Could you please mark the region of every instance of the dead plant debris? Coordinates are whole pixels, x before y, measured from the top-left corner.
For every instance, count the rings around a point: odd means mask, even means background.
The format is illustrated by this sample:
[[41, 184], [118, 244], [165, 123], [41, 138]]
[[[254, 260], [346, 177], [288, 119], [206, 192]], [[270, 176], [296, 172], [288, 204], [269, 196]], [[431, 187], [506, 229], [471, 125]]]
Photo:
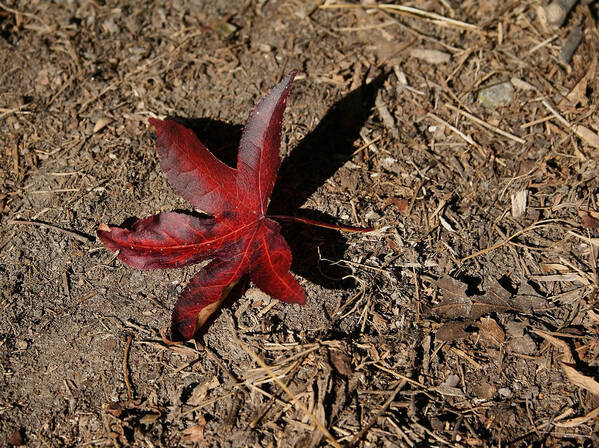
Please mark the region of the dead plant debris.
[[[61, 2], [0, 0], [0, 347], [0, 434], [14, 446], [256, 446], [465, 447], [526, 446], [566, 447], [599, 446], [599, 347], [598, 254], [599, 166], [597, 2], [561, 0], [505, 2], [490, 1], [368, 2], [293, 1]], [[379, 229], [369, 235], [344, 235], [285, 223], [282, 230], [294, 254], [292, 269], [310, 299], [304, 309], [281, 305], [252, 288], [218, 315], [198, 340], [168, 346], [159, 336], [174, 302], [196, 269], [143, 273], [125, 268], [92, 237], [97, 221], [121, 226], [147, 215], [190, 208], [168, 185], [157, 164], [148, 118], [168, 116], [184, 122], [229, 165], [250, 107], [293, 68], [299, 70], [285, 127], [279, 182], [271, 206], [299, 210], [318, 221], [333, 218]]]

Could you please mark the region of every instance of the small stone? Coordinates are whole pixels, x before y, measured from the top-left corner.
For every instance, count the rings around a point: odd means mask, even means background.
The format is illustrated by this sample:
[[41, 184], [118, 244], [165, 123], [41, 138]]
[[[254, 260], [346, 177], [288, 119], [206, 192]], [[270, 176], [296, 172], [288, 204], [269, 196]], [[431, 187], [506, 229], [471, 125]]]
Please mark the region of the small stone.
[[556, 24], [560, 23], [563, 19], [566, 13], [566, 9], [556, 1], [554, 1], [547, 6], [545, 10], [547, 21], [551, 24]]
[[119, 33], [120, 29], [116, 23], [115, 24], [114, 18], [111, 17], [103, 22], [102, 26], [103, 24], [104, 31], [111, 35]]
[[36, 87], [44, 87], [49, 85], [50, 83], [48, 69], [44, 68], [39, 71], [37, 76], [36, 79]]
[[481, 105], [488, 108], [494, 109], [502, 105], [509, 105], [513, 101], [514, 87], [511, 82], [507, 81], [480, 90], [478, 94], [478, 100]]
[[264, 43], [256, 42], [258, 43], [252, 43], [252, 48], [254, 48], [264, 53], [270, 53], [273, 51], [273, 47], [271, 45]]
[[17, 339], [15, 345], [18, 350], [25, 350], [28, 348], [28, 344], [27, 341], [19, 339]]
[[513, 392], [509, 388], [505, 387], [506, 388], [500, 388], [498, 391], [499, 395], [503, 397], [504, 398], [510, 398], [513, 396]]
[[522, 354], [527, 355], [533, 355], [537, 349], [536, 344], [532, 338], [528, 334], [523, 336], [514, 338], [508, 342], [506, 349], [509, 352]]
[[397, 172], [398, 169], [397, 164], [397, 160], [391, 157], [386, 157], [382, 159], [381, 164], [385, 170], [392, 172]]
[[508, 321], [505, 326], [508, 336], [512, 338], [522, 337], [524, 336], [524, 332], [527, 325], [524, 322]]

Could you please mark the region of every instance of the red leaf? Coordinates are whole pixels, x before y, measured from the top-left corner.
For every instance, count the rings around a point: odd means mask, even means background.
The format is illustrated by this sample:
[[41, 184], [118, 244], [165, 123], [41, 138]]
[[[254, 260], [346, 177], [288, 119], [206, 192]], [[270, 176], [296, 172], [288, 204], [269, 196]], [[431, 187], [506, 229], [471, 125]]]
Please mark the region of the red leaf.
[[[194, 133], [175, 121], [150, 119], [157, 132], [157, 149], [163, 169], [171, 186], [190, 203], [213, 217], [205, 218], [174, 212], [163, 213], [137, 221], [128, 229], [101, 225], [96, 232], [108, 249], [119, 252], [118, 259], [137, 269], [149, 269], [181, 267], [209, 259], [213, 260], [191, 280], [179, 298], [173, 311], [170, 337], [174, 340], [189, 340], [225, 299], [229, 292], [242, 276], [249, 274], [251, 279], [258, 287], [279, 300], [290, 303], [304, 304], [306, 300], [305, 292], [289, 271], [292, 260], [290, 249], [281, 234], [279, 224], [267, 217], [266, 213], [280, 163], [280, 144], [282, 120], [287, 98], [296, 72], [293, 71], [256, 105], [250, 115], [241, 139], [236, 170], [219, 161], [199, 140]], [[275, 217], [300, 221], [321, 225], [315, 221], [290, 217]], [[322, 224], [327, 227], [357, 231], [370, 229], [347, 228]]]

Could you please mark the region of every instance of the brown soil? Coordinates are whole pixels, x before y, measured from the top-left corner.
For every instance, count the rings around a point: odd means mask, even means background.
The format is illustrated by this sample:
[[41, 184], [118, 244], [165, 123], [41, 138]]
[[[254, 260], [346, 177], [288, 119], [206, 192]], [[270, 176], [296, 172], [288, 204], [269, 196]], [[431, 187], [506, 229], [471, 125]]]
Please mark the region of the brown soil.
[[[599, 310], [597, 298], [598, 101], [596, 4], [578, 4], [560, 29], [545, 23], [543, 1], [414, 1], [410, 6], [445, 17], [437, 21], [392, 10], [320, 8], [321, 1], [54, 2], [8, 0], [0, 4], [0, 351], [0, 444], [52, 447], [69, 446], [344, 446], [385, 447], [599, 446]], [[176, 116], [190, 120], [201, 137], [222, 154], [236, 146], [240, 128], [253, 104], [294, 67], [300, 71], [286, 111], [282, 169], [272, 205], [306, 217], [328, 217], [349, 225], [376, 225], [380, 230], [370, 234], [344, 234], [285, 224], [285, 233], [295, 254], [294, 268], [310, 299], [304, 308], [276, 302], [253, 288], [221, 313], [196, 343], [167, 347], [160, 338], [178, 294], [198, 268], [140, 273], [123, 265], [94, 238], [100, 221], [119, 225], [160, 211], [191, 208], [170, 189], [159, 167], [148, 116]], [[513, 97], [497, 105], [481, 104], [482, 89], [508, 81], [514, 86]], [[560, 50], [576, 25], [584, 35], [570, 62], [560, 61]]]

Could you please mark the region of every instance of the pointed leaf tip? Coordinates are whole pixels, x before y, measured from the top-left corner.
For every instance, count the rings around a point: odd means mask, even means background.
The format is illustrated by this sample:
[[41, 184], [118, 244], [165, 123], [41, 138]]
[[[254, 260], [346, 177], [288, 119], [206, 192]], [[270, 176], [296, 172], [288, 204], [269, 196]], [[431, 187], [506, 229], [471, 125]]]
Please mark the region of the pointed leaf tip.
[[265, 97], [261, 99], [250, 113], [240, 141], [237, 165], [238, 172], [237, 183], [239, 191], [243, 192], [244, 202], [248, 204], [262, 216], [265, 214], [279, 169], [280, 163], [280, 146], [283, 116], [293, 80], [297, 72], [295, 70], [290, 73], [269, 92]]

